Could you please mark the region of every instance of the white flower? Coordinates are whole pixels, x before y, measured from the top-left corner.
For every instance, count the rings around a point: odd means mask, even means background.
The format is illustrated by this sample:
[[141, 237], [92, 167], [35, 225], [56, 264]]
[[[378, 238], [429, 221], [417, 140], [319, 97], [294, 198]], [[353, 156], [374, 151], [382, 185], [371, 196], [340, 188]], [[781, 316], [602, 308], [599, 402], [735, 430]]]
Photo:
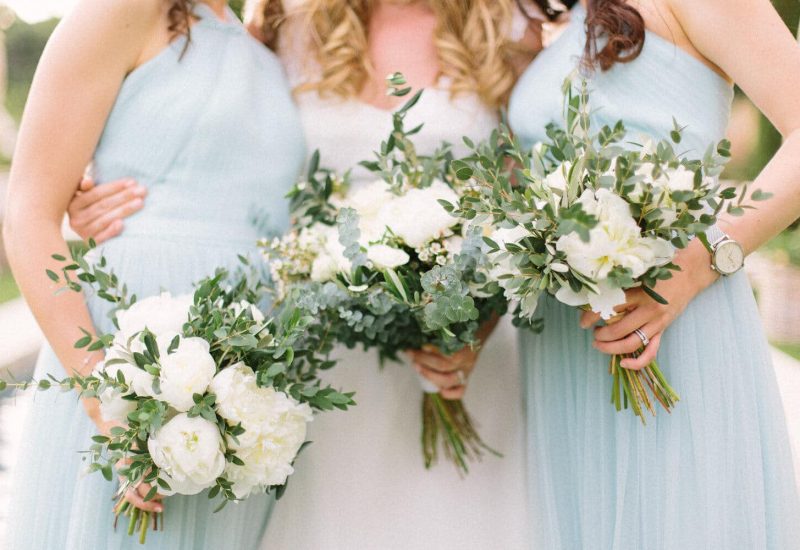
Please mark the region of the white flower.
[[464, 242], [464, 238], [458, 235], [454, 235], [443, 240], [444, 248], [450, 256], [455, 256], [461, 253], [463, 246]]
[[[134, 394], [144, 397], [152, 397], [155, 395], [153, 389], [154, 376], [127, 360], [113, 348], [107, 351], [105, 359], [106, 363], [102, 368], [109, 377], [116, 380], [119, 372], [121, 372], [125, 382]], [[116, 362], [110, 365], [107, 363], [113, 359], [119, 359], [126, 360], [125, 363]]]
[[208, 388], [216, 372], [216, 364], [209, 352], [209, 344], [201, 338], [192, 338], [182, 338], [176, 350], [170, 354], [162, 354], [160, 361], [161, 370], [160, 375], [160, 393], [157, 398], [166, 402], [179, 411], [187, 411], [194, 405], [193, 394], [204, 394]]
[[200, 417], [191, 418], [183, 412], [170, 420], [148, 441], [148, 449], [156, 466], [161, 469], [160, 475], [171, 487], [170, 494], [194, 495], [212, 486], [225, 469], [226, 462], [223, 447], [223, 441], [217, 425]]
[[569, 173], [572, 167], [572, 162], [566, 161], [560, 165], [552, 172], [545, 177], [544, 183], [550, 190], [559, 194], [563, 194], [567, 189], [569, 182]]
[[[112, 386], [108, 386], [98, 394], [98, 399], [100, 403], [99, 408], [102, 417], [104, 421], [109, 422], [126, 423], [128, 414], [136, 410], [136, 401], [123, 398], [131, 392], [124, 393], [118, 388]], [[116, 368], [112, 367], [106, 368], [104, 362], [100, 361], [95, 367], [93, 375], [98, 377], [104, 372], [111, 376], [116, 380]]]
[[410, 261], [410, 257], [405, 251], [382, 244], [371, 245], [367, 250], [367, 257], [374, 265], [377, 269], [392, 269], [404, 265]]
[[321, 282], [328, 281], [334, 279], [338, 273], [349, 272], [351, 268], [350, 262], [344, 255], [344, 248], [339, 241], [339, 234], [337, 226], [318, 225], [311, 228], [315, 233], [320, 243], [321, 248], [318, 253], [312, 264], [310, 277], [312, 281]]
[[244, 311], [248, 311], [253, 320], [258, 323], [263, 322], [265, 318], [264, 314], [260, 311], [258, 307], [251, 303], [245, 300], [243, 300], [238, 303], [234, 303], [230, 306], [233, 310], [235, 315], [238, 316]]
[[238, 437], [238, 443], [229, 440], [229, 447], [235, 449], [238, 457], [244, 461], [245, 466], [238, 466], [231, 463], [226, 467], [226, 478], [234, 483], [234, 491], [239, 498], [244, 498], [251, 493], [273, 485], [282, 485], [293, 471], [292, 464], [306, 436], [306, 424], [312, 420], [311, 409], [305, 404], [300, 404], [290, 397], [269, 387], [257, 387], [255, 373], [244, 364], [240, 363], [224, 369], [215, 377], [211, 385], [211, 390], [217, 397], [216, 401], [217, 413], [231, 425], [241, 424], [245, 432]]
[[[494, 229], [488, 237], [500, 246], [500, 251], [488, 254], [492, 262], [492, 267], [488, 275], [492, 281], [497, 281], [505, 290], [510, 291], [509, 285], [511, 280], [504, 276], [517, 274], [518, 271], [512, 262], [510, 254], [505, 249], [505, 245], [510, 243], [515, 244], [530, 234], [521, 224], [510, 228], [503, 227]], [[506, 292], [506, 298], [512, 299], [512, 292]]]
[[116, 317], [120, 331], [120, 336], [126, 341], [131, 337], [147, 328], [156, 336], [166, 332], [181, 332], [183, 324], [188, 321], [189, 309], [193, 302], [193, 298], [190, 294], [173, 297], [168, 291], [159, 295], [146, 298], [137, 302], [127, 309], [117, 312]]
[[574, 306], [590, 306], [593, 312], [600, 313], [604, 320], [613, 317], [616, 313], [614, 308], [625, 303], [626, 299], [625, 293], [622, 289], [611, 286], [606, 279], [598, 282], [596, 287], [596, 291], [586, 288], [582, 292], [578, 293], [574, 292], [568, 285], [561, 287], [556, 294], [556, 298], [567, 305]]
[[596, 280], [604, 279], [616, 267], [629, 268], [633, 278], [641, 276], [651, 267], [658, 264], [654, 248], [649, 240], [642, 238], [640, 229], [631, 215], [630, 208], [626, 201], [611, 191], [603, 188], [595, 192], [585, 190], [578, 201], [587, 213], [595, 215], [599, 220], [598, 225], [589, 232], [589, 241], [585, 243], [575, 231], [559, 238], [556, 244], [557, 249], [565, 253], [568, 265], [582, 274]]
[[449, 235], [452, 228], [459, 223], [458, 219], [450, 215], [438, 201], [443, 200], [457, 204], [458, 196], [449, 186], [438, 180], [433, 182], [431, 186], [421, 189], [411, 189], [404, 195], [395, 199], [384, 205], [377, 219], [386, 226], [408, 246], [414, 248], [420, 248], [432, 240]]

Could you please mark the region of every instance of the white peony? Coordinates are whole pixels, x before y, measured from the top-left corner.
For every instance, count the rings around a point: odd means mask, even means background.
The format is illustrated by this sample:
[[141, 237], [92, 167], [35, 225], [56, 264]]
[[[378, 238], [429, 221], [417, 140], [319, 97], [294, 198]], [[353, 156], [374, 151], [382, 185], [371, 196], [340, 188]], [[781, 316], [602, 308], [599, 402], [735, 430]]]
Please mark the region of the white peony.
[[334, 226], [317, 225], [310, 229], [316, 233], [320, 248], [317, 255], [312, 264], [310, 277], [312, 281], [321, 282], [328, 281], [334, 279], [338, 273], [350, 271], [351, 267], [350, 261], [344, 255], [344, 248], [339, 241], [339, 235], [338, 228]]
[[374, 265], [378, 269], [392, 269], [406, 264], [410, 261], [410, 257], [405, 251], [381, 244], [371, 245], [367, 250], [367, 257]]
[[557, 249], [565, 253], [568, 264], [574, 269], [584, 275], [596, 280], [604, 279], [616, 267], [629, 268], [634, 278], [641, 276], [650, 268], [660, 263], [661, 259], [655, 254], [660, 251], [652, 239], [642, 238], [640, 229], [631, 214], [629, 205], [625, 200], [607, 189], [601, 189], [594, 192], [586, 189], [579, 200], [585, 211], [596, 216], [599, 220], [598, 225], [589, 232], [590, 239], [585, 243], [575, 231], [560, 237], [556, 244]]
[[605, 279], [598, 282], [594, 291], [584, 287], [582, 292], [575, 292], [567, 285], [560, 288], [556, 294], [556, 298], [563, 303], [567, 305], [579, 307], [589, 305], [594, 312], [600, 313], [603, 319], [608, 319], [614, 316], [616, 313], [614, 308], [625, 303], [626, 297], [623, 289], [611, 286]]
[[112, 422], [123, 423], [127, 422], [127, 416], [136, 409], [136, 401], [124, 398], [125, 394], [117, 388], [113, 387], [106, 387], [103, 391], [98, 394], [99, 408], [103, 420], [107, 422]]
[[438, 201], [443, 200], [453, 203], [458, 203], [458, 196], [451, 188], [439, 180], [433, 182], [431, 186], [423, 189], [410, 189], [405, 195], [396, 198], [385, 204], [377, 219], [384, 224], [407, 245], [413, 248], [420, 248], [432, 240], [449, 235], [452, 228], [458, 224], [459, 220], [448, 213]]
[[117, 379], [118, 373], [121, 372], [125, 382], [134, 394], [144, 397], [154, 397], [153, 385], [154, 381], [154, 376], [127, 360], [123, 363], [115, 362], [114, 364], [108, 365], [107, 363], [113, 359], [126, 359], [113, 348], [107, 351], [105, 359], [106, 363], [103, 368], [110, 378]]
[[157, 398], [166, 402], [177, 410], [184, 412], [189, 410], [194, 405], [193, 394], [204, 394], [208, 388], [216, 372], [216, 364], [209, 352], [209, 343], [201, 338], [191, 338], [182, 338], [176, 350], [169, 354], [163, 353], [160, 359], [160, 393]]
[[257, 387], [255, 373], [244, 364], [240, 363], [222, 370], [212, 381], [211, 390], [217, 397], [216, 403], [217, 413], [231, 425], [241, 424], [245, 432], [238, 437], [238, 443], [229, 440], [229, 447], [235, 449], [237, 456], [245, 462], [244, 467], [229, 463], [226, 469], [226, 478], [234, 483], [234, 491], [239, 498], [244, 498], [253, 492], [260, 491], [269, 486], [283, 484], [293, 471], [292, 464], [306, 437], [306, 426], [313, 418], [310, 406], [299, 403], [287, 395], [268, 387]]
[[133, 336], [141, 332], [146, 328], [156, 335], [168, 332], [181, 332], [183, 324], [188, 321], [189, 309], [193, 302], [193, 297], [189, 295], [182, 295], [174, 297], [167, 291], [157, 296], [152, 296], [138, 301], [129, 308], [116, 313], [117, 322], [120, 330], [118, 335], [122, 338], [124, 343]]
[[217, 425], [200, 417], [191, 418], [182, 412], [167, 422], [148, 440], [148, 450], [154, 462], [161, 470], [160, 475], [170, 486], [169, 494], [194, 495], [214, 485], [217, 478], [224, 472], [226, 463], [222, 438]]

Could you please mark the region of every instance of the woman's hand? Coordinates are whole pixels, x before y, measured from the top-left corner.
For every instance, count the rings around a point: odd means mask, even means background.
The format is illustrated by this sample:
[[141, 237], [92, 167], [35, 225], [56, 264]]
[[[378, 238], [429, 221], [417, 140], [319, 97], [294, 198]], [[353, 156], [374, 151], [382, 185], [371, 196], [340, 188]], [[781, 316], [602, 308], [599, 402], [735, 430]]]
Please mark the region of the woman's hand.
[[[663, 332], [684, 310], [694, 297], [719, 277], [711, 268], [710, 255], [699, 240], [695, 240], [690, 246], [678, 253], [675, 262], [682, 270], [674, 272], [672, 278], [659, 282], [654, 289], [657, 293], [667, 300], [668, 304], [659, 304], [640, 288], [632, 289], [626, 292], [626, 303], [616, 308], [618, 312], [624, 315], [615, 322], [603, 326], [595, 327], [595, 340], [593, 345], [598, 351], [611, 355], [631, 354], [640, 350], [644, 343], [643, 337], [636, 333], [638, 329], [649, 342], [639, 357], [623, 359], [621, 366], [626, 369], [639, 370], [645, 367], [656, 358]], [[585, 312], [581, 317], [580, 325], [587, 330], [600, 320], [599, 314], [592, 312]]]
[[468, 346], [451, 355], [443, 355], [435, 346], [427, 345], [420, 350], [409, 351], [415, 370], [422, 376], [440, 389], [440, 393], [445, 399], [454, 400], [462, 399], [465, 394], [468, 378], [474, 369], [479, 355], [479, 351]]
[[84, 240], [94, 239], [97, 243], [101, 243], [120, 234], [124, 226], [123, 220], [141, 209], [144, 205], [144, 199], [148, 190], [133, 180], [128, 179], [111, 182], [97, 187], [92, 179], [84, 178], [81, 182], [78, 190], [68, 205], [69, 222], [72, 229]]
[[[151, 484], [142, 482], [134, 486], [128, 487], [122, 500], [131, 504], [137, 508], [146, 512], [157, 513], [163, 512], [163, 495], [157, 493], [154, 497], [149, 500], [144, 500], [152, 488]], [[118, 462], [116, 467], [125, 466], [131, 462], [126, 459]], [[123, 484], [128, 481], [122, 476], [120, 476], [120, 483]]]

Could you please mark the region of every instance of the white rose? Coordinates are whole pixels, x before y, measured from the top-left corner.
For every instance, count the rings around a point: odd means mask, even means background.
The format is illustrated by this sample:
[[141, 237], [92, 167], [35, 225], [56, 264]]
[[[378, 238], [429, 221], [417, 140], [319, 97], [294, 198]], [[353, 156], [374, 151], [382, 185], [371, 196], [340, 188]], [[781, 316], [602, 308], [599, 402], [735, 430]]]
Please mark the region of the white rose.
[[438, 201], [443, 200], [456, 204], [459, 196], [445, 183], [437, 180], [429, 187], [422, 189], [411, 189], [404, 195], [393, 200], [384, 206], [378, 218], [411, 248], [420, 248], [432, 240], [449, 235], [452, 228], [458, 224], [459, 220], [448, 213]]
[[367, 258], [379, 269], [392, 269], [404, 265], [410, 261], [410, 257], [405, 251], [394, 248], [387, 245], [377, 244], [369, 247], [367, 251]]
[[146, 298], [137, 302], [127, 309], [117, 312], [116, 317], [122, 338], [128, 339], [146, 328], [156, 335], [166, 332], [181, 332], [183, 324], [188, 321], [189, 309], [193, 302], [193, 298], [190, 294], [173, 297], [170, 293], [166, 292], [159, 295]]
[[194, 405], [193, 394], [204, 394], [208, 388], [216, 372], [216, 364], [209, 352], [209, 344], [201, 338], [192, 338], [182, 338], [176, 350], [170, 354], [162, 354], [160, 361], [161, 370], [160, 375], [160, 393], [158, 398], [166, 402], [179, 411], [187, 411]]
[[170, 494], [194, 495], [214, 485], [217, 478], [223, 473], [226, 463], [222, 438], [217, 425], [200, 417], [191, 418], [183, 412], [170, 420], [148, 441], [148, 449], [155, 463], [161, 470], [160, 475], [171, 487]]

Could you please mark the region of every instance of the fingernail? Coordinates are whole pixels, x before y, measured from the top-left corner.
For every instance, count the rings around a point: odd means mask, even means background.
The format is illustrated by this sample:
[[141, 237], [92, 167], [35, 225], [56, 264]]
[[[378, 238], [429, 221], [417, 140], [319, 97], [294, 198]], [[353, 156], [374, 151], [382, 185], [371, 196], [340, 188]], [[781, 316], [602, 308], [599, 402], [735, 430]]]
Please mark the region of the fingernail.
[[631, 362], [626, 360], [622, 360], [624, 361], [621, 361], [620, 365], [622, 368], [629, 369], [631, 366]]
[[138, 196], [143, 196], [147, 193], [147, 189], [145, 187], [139, 186], [134, 190], [134, 194]]
[[163, 511], [163, 507], [161, 506], [156, 506], [155, 509], [156, 512], [161, 513]]
[[139, 208], [143, 206], [143, 201], [140, 199], [136, 199], [131, 202], [131, 206], [134, 208]]
[[137, 184], [136, 180], [127, 180], [125, 183], [125, 187], [128, 188], [135, 186]]

